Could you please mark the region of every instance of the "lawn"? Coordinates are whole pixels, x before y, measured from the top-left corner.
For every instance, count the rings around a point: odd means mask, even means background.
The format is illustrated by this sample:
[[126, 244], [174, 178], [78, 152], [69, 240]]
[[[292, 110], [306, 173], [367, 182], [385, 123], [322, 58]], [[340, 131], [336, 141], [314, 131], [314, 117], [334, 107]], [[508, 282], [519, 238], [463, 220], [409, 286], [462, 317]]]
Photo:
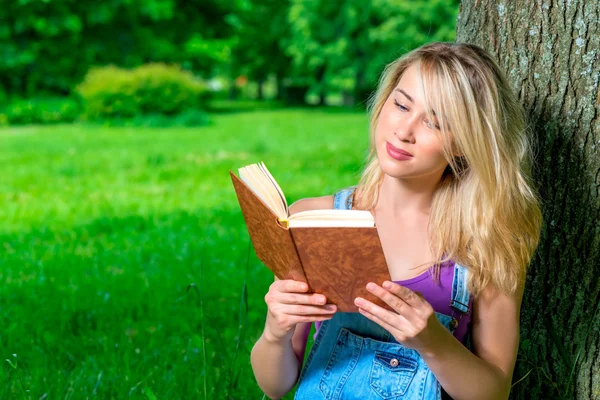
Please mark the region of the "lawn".
[[262, 399], [262, 394], [255, 383], [248, 360], [251, 347], [262, 331], [266, 309], [263, 298], [273, 277], [249, 249], [249, 238], [227, 171], [258, 161], [264, 161], [285, 191], [288, 201], [333, 193], [337, 189], [355, 183], [366, 153], [368, 120], [365, 113], [319, 109], [273, 110], [220, 113], [212, 116], [212, 125], [199, 128], [113, 128], [83, 125], [34, 126], [0, 129], [0, 249], [0, 359], [0, 398], [33, 399], [133, 398], [148, 399]]

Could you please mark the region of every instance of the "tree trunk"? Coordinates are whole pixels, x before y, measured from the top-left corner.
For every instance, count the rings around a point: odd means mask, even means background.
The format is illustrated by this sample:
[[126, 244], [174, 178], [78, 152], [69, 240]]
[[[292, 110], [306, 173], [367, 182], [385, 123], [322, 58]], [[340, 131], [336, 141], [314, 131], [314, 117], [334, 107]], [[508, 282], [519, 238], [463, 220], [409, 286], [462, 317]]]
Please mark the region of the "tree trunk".
[[275, 98], [278, 102], [279, 101], [283, 100], [284, 96], [283, 73], [279, 72], [276, 72], [276, 93]]
[[316, 80], [318, 84], [319, 90], [319, 103], [322, 107], [326, 105], [326, 93], [325, 72], [325, 66], [320, 66], [316, 73]]
[[353, 107], [355, 103], [355, 99], [353, 91], [347, 90], [343, 90], [342, 95], [342, 101], [344, 106], [349, 108]]
[[260, 101], [264, 100], [263, 88], [264, 82], [265, 81], [264, 78], [261, 78], [257, 80], [257, 100], [261, 100]]
[[550, 399], [555, 398], [600, 399], [600, 315], [596, 312], [600, 297], [600, 2], [583, 0], [558, 1], [554, 0], [516, 0], [501, 2], [486, 0], [464, 0], [457, 20], [457, 41], [474, 43], [490, 51], [499, 61], [522, 102], [530, 119], [532, 137], [537, 149], [534, 168], [534, 177], [541, 196], [544, 221], [540, 244], [529, 271], [521, 315], [521, 343], [513, 382], [523, 379], [512, 388], [512, 399]]

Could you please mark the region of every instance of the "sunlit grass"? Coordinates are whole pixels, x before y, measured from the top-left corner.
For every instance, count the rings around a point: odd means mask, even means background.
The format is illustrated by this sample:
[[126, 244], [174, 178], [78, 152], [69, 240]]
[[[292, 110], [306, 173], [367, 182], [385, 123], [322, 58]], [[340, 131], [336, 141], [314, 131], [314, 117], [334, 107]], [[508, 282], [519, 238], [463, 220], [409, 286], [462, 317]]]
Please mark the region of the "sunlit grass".
[[[281, 185], [290, 202], [302, 197], [330, 194], [338, 188], [355, 183], [368, 144], [366, 114], [342, 111], [277, 109], [212, 115], [213, 125], [200, 128], [108, 128], [90, 125], [8, 128], [0, 129], [0, 249], [0, 346], [3, 365], [0, 369], [0, 398], [154, 398], [261, 398], [249, 365], [249, 350], [263, 328], [265, 308], [263, 297], [273, 277], [248, 250], [249, 239], [227, 171], [263, 160]], [[245, 281], [247, 285], [247, 309], [243, 297]], [[199, 290], [187, 290], [191, 283]]]

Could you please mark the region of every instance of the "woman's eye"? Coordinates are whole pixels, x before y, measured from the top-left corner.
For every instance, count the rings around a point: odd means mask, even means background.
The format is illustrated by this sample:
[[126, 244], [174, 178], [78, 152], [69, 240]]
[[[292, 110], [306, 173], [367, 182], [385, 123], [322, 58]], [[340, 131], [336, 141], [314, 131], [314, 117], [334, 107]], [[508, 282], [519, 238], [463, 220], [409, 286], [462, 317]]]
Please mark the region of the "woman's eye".
[[402, 111], [407, 111], [408, 109], [403, 105], [399, 103], [394, 99], [394, 103], [398, 109], [399, 108]]
[[439, 130], [440, 128], [440, 126], [429, 121], [430, 120], [425, 120], [425, 122], [428, 128], [433, 129], [435, 129], [434, 128]]

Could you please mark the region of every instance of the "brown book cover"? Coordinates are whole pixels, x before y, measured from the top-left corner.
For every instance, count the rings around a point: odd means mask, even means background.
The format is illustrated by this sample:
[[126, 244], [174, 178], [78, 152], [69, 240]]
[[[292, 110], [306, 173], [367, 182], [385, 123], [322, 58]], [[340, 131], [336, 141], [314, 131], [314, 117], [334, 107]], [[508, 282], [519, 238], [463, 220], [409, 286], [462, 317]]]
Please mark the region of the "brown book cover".
[[230, 170], [232, 182], [257, 256], [279, 279], [292, 279], [307, 282], [311, 292], [323, 293], [329, 302], [337, 305], [340, 312], [357, 312], [358, 308], [354, 304], [355, 297], [362, 297], [388, 309], [387, 305], [366, 290], [366, 283], [373, 282], [380, 284], [385, 280], [391, 280], [376, 227], [297, 227], [287, 228], [278, 222], [278, 218], [260, 198], [240, 179]]

